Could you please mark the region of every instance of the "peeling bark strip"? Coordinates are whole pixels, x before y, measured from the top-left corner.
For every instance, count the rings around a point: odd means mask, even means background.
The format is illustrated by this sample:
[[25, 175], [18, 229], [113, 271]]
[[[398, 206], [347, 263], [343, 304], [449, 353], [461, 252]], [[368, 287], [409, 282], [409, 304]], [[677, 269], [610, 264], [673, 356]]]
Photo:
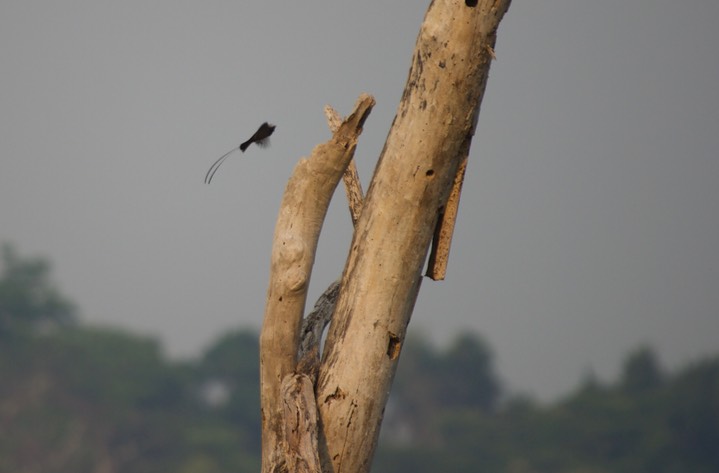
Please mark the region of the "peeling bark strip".
[[262, 472], [280, 471], [292, 463], [287, 455], [283, 417], [284, 410], [281, 395], [281, 384], [286, 376], [294, 374], [296, 368], [300, 327], [319, 233], [332, 195], [345, 169], [352, 158], [364, 122], [376, 102], [370, 95], [361, 95], [352, 114], [345, 119], [329, 141], [315, 147], [309, 159], [300, 159], [286, 187], [276, 224], [271, 258], [270, 279], [263, 325], [260, 337], [260, 359], [262, 434]]
[[422, 269], [440, 212], [446, 208], [449, 195], [474, 131], [493, 53], [498, 24], [509, 7], [510, 0], [434, 0], [430, 6], [419, 34], [405, 90], [364, 202], [342, 278], [340, 293], [324, 350], [316, 392], [321, 423], [320, 449], [323, 472], [363, 473], [369, 471], [389, 390], [420, 284]]
[[467, 151], [464, 155], [456, 173], [451, 191], [444, 210], [440, 212], [440, 216], [436, 226], [431, 248], [426, 275], [436, 281], [445, 279], [453, 232], [455, 226], [463, 183], [468, 160], [469, 145], [467, 145]]

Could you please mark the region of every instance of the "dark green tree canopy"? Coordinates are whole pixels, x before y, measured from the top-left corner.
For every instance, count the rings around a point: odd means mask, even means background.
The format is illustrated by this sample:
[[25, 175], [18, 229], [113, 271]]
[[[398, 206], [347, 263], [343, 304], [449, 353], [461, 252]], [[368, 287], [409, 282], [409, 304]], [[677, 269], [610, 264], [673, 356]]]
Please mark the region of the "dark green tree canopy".
[[632, 392], [640, 392], [649, 390], [657, 387], [662, 384], [663, 376], [661, 367], [655, 352], [649, 347], [643, 346], [629, 354], [626, 358], [623, 366], [622, 383], [625, 389]]
[[33, 331], [43, 327], [73, 324], [76, 319], [76, 311], [74, 306], [66, 297], [62, 295], [54, 284], [50, 277], [51, 266], [47, 260], [37, 257], [20, 257], [11, 244], [3, 244], [0, 250], [0, 338], [5, 338], [14, 333]]

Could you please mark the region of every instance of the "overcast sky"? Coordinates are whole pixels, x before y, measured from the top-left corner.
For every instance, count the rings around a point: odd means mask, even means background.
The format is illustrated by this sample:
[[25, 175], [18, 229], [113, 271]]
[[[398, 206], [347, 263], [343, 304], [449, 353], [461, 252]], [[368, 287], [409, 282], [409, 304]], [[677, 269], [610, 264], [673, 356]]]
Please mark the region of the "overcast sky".
[[[177, 1], [2, 0], [0, 10], [0, 240], [14, 243], [21, 254], [47, 256], [62, 290], [80, 305], [84, 321], [118, 326], [159, 337], [171, 356], [194, 356], [226, 330], [240, 326], [260, 328], [274, 224], [283, 188], [296, 161], [330, 136], [321, 108], [329, 103], [346, 115], [361, 92], [372, 93], [378, 102], [365, 126], [356, 157], [366, 188], [403, 90], [415, 41], [428, 1]], [[410, 328], [443, 344], [467, 328], [483, 335], [494, 349], [498, 371], [510, 389], [549, 399], [568, 393], [590, 368], [606, 381], [614, 379], [625, 354], [642, 343], [652, 344], [670, 369], [719, 350], [719, 13], [716, 0], [549, 0], [540, 2], [515, 0], [499, 29], [496, 51], [473, 145], [446, 282], [424, 282]], [[312, 282], [311, 301], [341, 273], [352, 233], [343, 191], [339, 190], [327, 217]], [[278, 125], [270, 147], [231, 156], [208, 187], [202, 180], [213, 161], [248, 137], [265, 120]]]

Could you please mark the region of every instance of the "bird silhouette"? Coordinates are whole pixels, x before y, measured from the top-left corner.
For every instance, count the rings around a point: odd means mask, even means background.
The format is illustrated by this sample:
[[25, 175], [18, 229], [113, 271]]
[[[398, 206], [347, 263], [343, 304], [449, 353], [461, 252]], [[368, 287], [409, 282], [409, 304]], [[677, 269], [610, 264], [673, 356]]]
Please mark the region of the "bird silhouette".
[[255, 143], [261, 147], [265, 147], [269, 145], [269, 138], [275, 130], [276, 126], [268, 123], [269, 122], [264, 122], [252, 136], [246, 141], [240, 144], [238, 148], [234, 148], [226, 153], [213, 163], [206, 175], [205, 180], [206, 185], [210, 183], [214, 175], [224, 161], [230, 154], [238, 149], [243, 152], [253, 143]]

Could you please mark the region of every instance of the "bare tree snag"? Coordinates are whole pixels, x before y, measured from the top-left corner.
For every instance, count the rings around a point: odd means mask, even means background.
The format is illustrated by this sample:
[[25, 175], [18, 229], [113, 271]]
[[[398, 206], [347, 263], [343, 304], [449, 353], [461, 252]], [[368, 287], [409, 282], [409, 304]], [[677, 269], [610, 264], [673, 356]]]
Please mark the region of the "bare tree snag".
[[[265, 317], [260, 338], [262, 425], [262, 473], [287, 472], [360, 473], [369, 472], [389, 391], [421, 282], [421, 273], [433, 236], [436, 244], [427, 274], [440, 279], [444, 273], [464, 172], [494, 50], [497, 27], [512, 0], [432, 0], [420, 31], [404, 93], [364, 202], [356, 172], [349, 168], [363, 123], [375, 102], [370, 96], [361, 96], [352, 114], [343, 121], [331, 108], [326, 110], [334, 137], [313, 150], [312, 157], [300, 161], [286, 187], [275, 231]], [[331, 286], [301, 329], [302, 316], [319, 234], [331, 196], [344, 172], [355, 233], [342, 278]], [[330, 328], [320, 362], [319, 345], [322, 329], [331, 316]]]
[[320, 447], [323, 472], [369, 472], [389, 390], [421, 281], [421, 273], [438, 218], [445, 206], [462, 159], [474, 133], [482, 97], [485, 89], [499, 22], [508, 8], [511, 0], [434, 0], [430, 6], [419, 34], [405, 91], [364, 202], [342, 278], [340, 292], [324, 350], [316, 392], [321, 424]]
[[270, 279], [263, 325], [260, 336], [260, 364], [263, 459], [263, 472], [278, 471], [288, 468], [292, 463], [288, 458], [288, 432], [283, 423], [285, 409], [281, 395], [281, 386], [287, 375], [294, 375], [296, 370], [300, 328], [319, 234], [331, 197], [345, 169], [352, 158], [364, 122], [375, 102], [370, 95], [362, 95], [356, 102], [354, 112], [345, 119], [329, 141], [314, 148], [310, 158], [300, 160], [287, 184], [276, 224], [271, 258]]

